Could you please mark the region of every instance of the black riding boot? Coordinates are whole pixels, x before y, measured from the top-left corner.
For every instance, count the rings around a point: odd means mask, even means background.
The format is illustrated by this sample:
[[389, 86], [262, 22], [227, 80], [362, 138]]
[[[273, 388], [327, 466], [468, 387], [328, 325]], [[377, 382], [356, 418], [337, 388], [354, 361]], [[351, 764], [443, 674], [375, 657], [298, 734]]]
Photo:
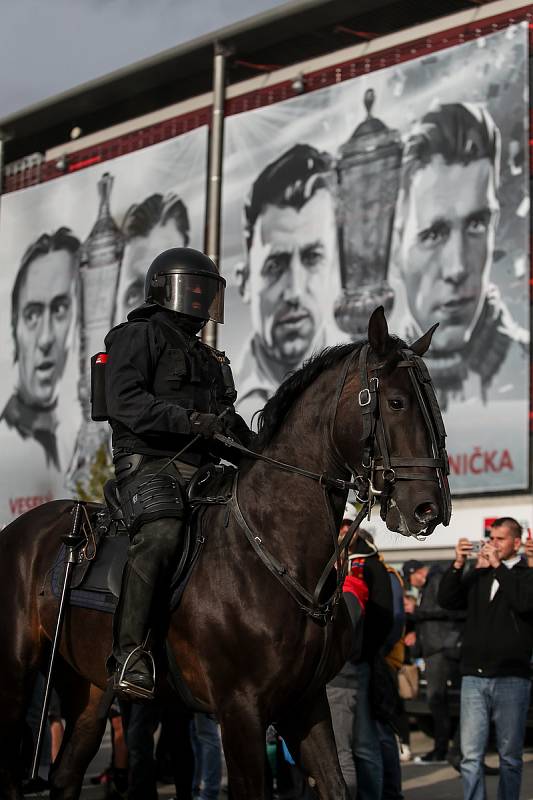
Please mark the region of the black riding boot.
[[153, 700], [155, 686], [154, 663], [153, 658], [147, 646], [150, 615], [154, 591], [153, 586], [146, 582], [130, 565], [126, 564], [122, 580], [120, 600], [114, 616], [113, 629], [114, 689], [132, 700]]

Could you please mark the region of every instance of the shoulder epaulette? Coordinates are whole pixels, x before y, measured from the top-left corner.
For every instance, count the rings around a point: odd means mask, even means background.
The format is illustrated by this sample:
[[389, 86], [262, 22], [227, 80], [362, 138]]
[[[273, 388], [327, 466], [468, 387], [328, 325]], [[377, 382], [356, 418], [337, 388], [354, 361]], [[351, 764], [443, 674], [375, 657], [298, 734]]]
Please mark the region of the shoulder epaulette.
[[208, 350], [212, 356], [216, 358], [219, 363], [227, 364], [231, 363], [228, 357], [226, 356], [225, 351], [221, 351], [216, 349], [209, 345], [204, 342], [202, 343]]

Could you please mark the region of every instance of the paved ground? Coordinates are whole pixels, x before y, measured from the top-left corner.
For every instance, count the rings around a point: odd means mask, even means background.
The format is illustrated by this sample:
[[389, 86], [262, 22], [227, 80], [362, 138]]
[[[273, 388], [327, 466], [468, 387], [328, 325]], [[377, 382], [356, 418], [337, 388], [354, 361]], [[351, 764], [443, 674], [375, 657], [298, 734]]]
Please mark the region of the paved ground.
[[[457, 773], [450, 766], [425, 767], [407, 763], [402, 769], [405, 800], [462, 800], [461, 781]], [[525, 752], [524, 777], [521, 795], [521, 800], [533, 800], [533, 749]], [[106, 736], [98, 755], [90, 767], [88, 776], [98, 774], [109, 764], [110, 751], [109, 738]], [[430, 741], [420, 733], [414, 733], [412, 741], [413, 754], [428, 752], [430, 748]], [[103, 788], [85, 785], [81, 800], [103, 800], [106, 796]], [[498, 778], [490, 776], [487, 780], [488, 800], [496, 800]], [[159, 786], [159, 798], [170, 798], [175, 794], [172, 786]], [[487, 763], [497, 767], [497, 756], [492, 754], [487, 757]], [[25, 795], [29, 797], [47, 797], [41, 793], [40, 795]], [[221, 799], [227, 796], [223, 793]]]
[[[461, 780], [455, 770], [449, 766], [424, 767], [411, 764], [403, 765], [402, 771], [405, 800], [462, 800]], [[533, 750], [527, 750], [524, 755], [524, 776], [521, 794], [521, 800], [533, 800]], [[416, 733], [413, 737], [413, 753], [428, 752], [430, 741], [420, 733]], [[497, 800], [498, 776], [491, 776], [486, 778], [488, 800]], [[498, 766], [497, 755], [491, 754], [487, 758], [487, 763], [493, 766]]]

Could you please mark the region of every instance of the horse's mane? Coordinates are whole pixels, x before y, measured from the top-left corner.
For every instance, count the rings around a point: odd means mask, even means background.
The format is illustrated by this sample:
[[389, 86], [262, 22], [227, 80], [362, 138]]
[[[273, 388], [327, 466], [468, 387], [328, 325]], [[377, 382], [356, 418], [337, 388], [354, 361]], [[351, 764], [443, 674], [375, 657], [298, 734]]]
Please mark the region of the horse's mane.
[[292, 405], [305, 389], [324, 371], [335, 366], [350, 354], [360, 350], [365, 342], [358, 341], [326, 348], [305, 362], [301, 368], [294, 372], [285, 379], [274, 394], [267, 402], [258, 417], [258, 435], [253, 447], [260, 451], [268, 445], [280, 427]]

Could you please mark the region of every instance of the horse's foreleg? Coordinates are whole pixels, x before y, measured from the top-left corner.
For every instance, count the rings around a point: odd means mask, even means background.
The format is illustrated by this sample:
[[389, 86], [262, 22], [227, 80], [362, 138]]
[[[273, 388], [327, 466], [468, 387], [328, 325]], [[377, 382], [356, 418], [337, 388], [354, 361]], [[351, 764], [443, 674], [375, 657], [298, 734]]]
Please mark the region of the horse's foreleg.
[[60, 751], [50, 771], [51, 790], [50, 795], [51, 800], [77, 800], [80, 796], [84, 774], [90, 762], [97, 752], [107, 723], [107, 715], [101, 711], [100, 705], [103, 694], [102, 690], [76, 674], [64, 664], [61, 679], [57, 684], [60, 695], [62, 710], [66, 720], [66, 726]]
[[4, 800], [22, 800], [23, 796], [21, 788], [21, 784], [23, 765], [23, 744], [27, 695], [24, 676], [4, 663], [0, 676], [0, 797]]
[[301, 765], [305, 772], [315, 780], [318, 797], [322, 800], [350, 800], [350, 796], [342, 775], [339, 763], [325, 688], [306, 704], [304, 708], [292, 710], [289, 716], [277, 725], [278, 730], [285, 740], [294, 759]]
[[[31, 736], [25, 722], [26, 713], [36, 672], [36, 665], [39, 657], [40, 643], [38, 636], [32, 636], [36, 628], [27, 625], [21, 614], [8, 606], [5, 610], [0, 626], [0, 641], [2, 641], [2, 655], [0, 663], [0, 797], [4, 800], [17, 800], [22, 797], [21, 783], [24, 766], [30, 760], [32, 747]], [[27, 733], [27, 741], [23, 741]], [[26, 752], [25, 744], [29, 745]]]
[[241, 695], [230, 702], [226, 701], [222, 706], [217, 708], [217, 716], [220, 723], [222, 740], [228, 775], [228, 781], [232, 800], [265, 800], [266, 734], [266, 725], [253, 700]]

